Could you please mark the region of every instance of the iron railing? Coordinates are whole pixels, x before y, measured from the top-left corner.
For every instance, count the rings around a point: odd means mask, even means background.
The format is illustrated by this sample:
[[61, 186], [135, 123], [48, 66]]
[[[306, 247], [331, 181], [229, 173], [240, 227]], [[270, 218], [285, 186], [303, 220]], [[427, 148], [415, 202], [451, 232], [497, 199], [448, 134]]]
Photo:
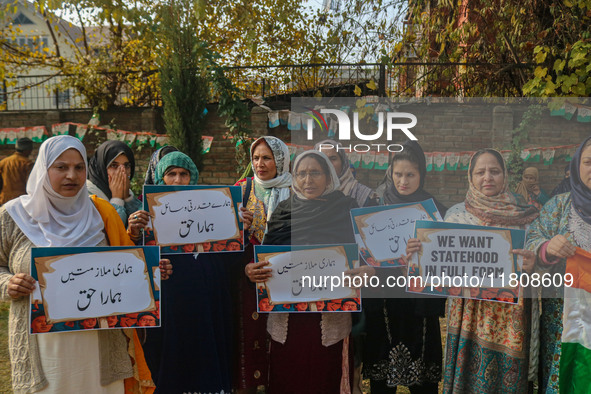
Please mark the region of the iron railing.
[[[520, 70], [532, 68], [527, 64], [437, 63], [406, 62], [388, 65], [373, 63], [349, 64], [343, 63], [288, 65], [242, 66], [225, 68], [226, 74], [240, 91], [243, 98], [255, 98], [269, 100], [288, 100], [289, 96], [303, 97], [319, 95], [326, 97], [368, 95], [396, 97], [429, 96], [481, 96], [491, 92], [505, 96], [519, 94], [519, 81], [513, 80]], [[0, 110], [12, 110], [88, 109], [99, 104], [88, 97], [100, 97], [108, 106], [131, 107], [160, 107], [162, 103], [159, 87], [160, 74], [157, 70], [141, 73], [117, 74], [103, 74], [84, 88], [78, 89], [75, 76], [61, 75], [38, 75], [20, 76], [0, 81]], [[90, 84], [91, 91], [86, 92], [80, 89], [87, 89]], [[474, 84], [478, 74], [479, 84]], [[215, 102], [217, 97], [212, 97], [210, 101]]]

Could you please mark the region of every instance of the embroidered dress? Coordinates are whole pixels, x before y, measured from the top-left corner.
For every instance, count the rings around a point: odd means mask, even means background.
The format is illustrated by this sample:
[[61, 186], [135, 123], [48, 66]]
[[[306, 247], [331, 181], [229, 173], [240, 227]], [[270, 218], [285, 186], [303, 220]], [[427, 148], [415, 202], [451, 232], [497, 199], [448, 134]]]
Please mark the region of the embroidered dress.
[[[554, 236], [560, 234], [565, 236], [572, 244], [588, 251], [591, 250], [591, 225], [583, 221], [572, 205], [571, 193], [565, 193], [553, 197], [544, 207], [538, 220], [533, 223], [528, 232], [526, 248], [536, 252], [544, 242], [548, 241]], [[541, 393], [559, 393], [559, 377], [561, 348], [563, 309], [563, 289], [551, 287], [543, 287], [542, 292], [542, 311], [540, 327], [540, 340], [541, 344], [540, 355], [540, 374], [539, 385]], [[565, 260], [561, 260], [555, 264], [543, 268], [545, 273], [564, 275], [566, 268]]]
[[[584, 376], [589, 374], [585, 365], [589, 364], [585, 344], [590, 325], [586, 303], [589, 295], [574, 282], [572, 289], [546, 287], [542, 288], [542, 335], [541, 364], [540, 389], [544, 392], [590, 392], [591, 384], [586, 377], [579, 379], [581, 368]], [[569, 259], [568, 266], [564, 259], [553, 260], [546, 253], [547, 242], [557, 235], [562, 235], [573, 245], [583, 249], [583, 253], [591, 251], [591, 191], [588, 186], [589, 168], [589, 145], [591, 137], [588, 137], [577, 149], [570, 163], [570, 192], [557, 195], [545, 205], [538, 220], [534, 222], [528, 234], [526, 248], [536, 252], [539, 257], [537, 263], [538, 268], [551, 274], [558, 274], [563, 277], [567, 271], [578, 271], [577, 264]], [[563, 354], [566, 359], [561, 363]], [[577, 344], [584, 345], [577, 349]], [[563, 342], [568, 345], [562, 347]]]
[[[449, 298], [448, 321], [443, 393], [491, 393], [495, 392], [512, 393], [527, 393], [530, 330], [529, 321], [531, 312], [529, 300], [520, 297], [518, 305], [495, 302], [456, 298]], [[445, 218], [446, 222], [480, 225], [485, 225], [482, 221], [467, 211], [463, 202], [449, 209]]]
[[[387, 298], [365, 298], [363, 304], [366, 317], [366, 336], [364, 344], [364, 377], [369, 378], [372, 392], [394, 393], [397, 386], [407, 386], [413, 391], [438, 393], [438, 383], [441, 379], [442, 359], [442, 349], [439, 316], [443, 316], [445, 311], [445, 299], [440, 297], [427, 297], [420, 299], [408, 298], [403, 289], [399, 294], [392, 294], [391, 288]], [[404, 152], [409, 153], [416, 162], [420, 178], [419, 188], [409, 195], [402, 195], [397, 190], [392, 177], [395, 160], [391, 162], [387, 170], [384, 185], [383, 202], [387, 205], [424, 201], [432, 197], [441, 215], [445, 215], [447, 209], [430, 194], [423, 189], [426, 172], [426, 163], [423, 149], [415, 142], [405, 142]], [[407, 269], [393, 268], [375, 268], [382, 284], [388, 276], [405, 275]], [[375, 291], [367, 288], [364, 294]]]
[[[525, 297], [522, 293], [517, 304], [457, 298], [450, 298], [447, 318], [448, 328], [447, 333], [443, 393], [467, 393], [471, 392], [486, 393], [520, 393], [527, 392], [529, 372], [529, 352], [531, 336], [531, 299]], [[514, 228], [523, 228], [537, 218], [539, 213], [535, 207], [527, 204], [521, 196], [508, 191], [508, 171], [501, 154], [497, 150], [486, 149], [477, 152], [471, 157], [469, 172], [469, 187], [464, 202], [456, 205], [449, 209], [445, 217], [446, 222]], [[480, 155], [492, 155], [503, 171], [502, 185], [496, 194], [486, 195], [474, 182], [472, 176], [472, 166], [477, 165]], [[484, 175], [484, 179], [494, 179], [490, 174]]]

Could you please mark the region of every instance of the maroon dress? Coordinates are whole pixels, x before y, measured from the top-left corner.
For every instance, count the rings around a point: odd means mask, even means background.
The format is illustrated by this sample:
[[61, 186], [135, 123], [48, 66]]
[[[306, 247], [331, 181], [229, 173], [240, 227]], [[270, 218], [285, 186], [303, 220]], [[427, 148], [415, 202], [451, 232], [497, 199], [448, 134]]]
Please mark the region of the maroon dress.
[[[268, 335], [266, 331], [267, 314], [259, 314], [257, 310], [256, 289], [255, 284], [249, 281], [244, 272], [245, 265], [254, 261], [253, 246], [247, 246], [242, 260], [235, 263], [234, 271], [233, 302], [235, 306], [234, 321], [235, 333], [234, 337], [235, 341], [233, 363], [233, 389], [243, 389], [256, 387], [261, 385], [266, 386], [268, 378]], [[250, 244], [257, 245], [261, 243], [266, 225], [266, 215], [263, 202], [256, 198], [254, 190], [254, 181], [245, 207], [254, 213], [254, 219], [250, 229]], [[241, 180], [236, 185], [241, 186], [245, 193], [246, 180]]]

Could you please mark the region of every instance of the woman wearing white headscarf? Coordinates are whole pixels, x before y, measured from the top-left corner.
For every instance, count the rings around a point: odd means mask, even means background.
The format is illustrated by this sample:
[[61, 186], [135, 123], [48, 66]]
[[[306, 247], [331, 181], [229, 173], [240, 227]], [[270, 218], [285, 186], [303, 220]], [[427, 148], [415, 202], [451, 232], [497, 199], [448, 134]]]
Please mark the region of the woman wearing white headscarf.
[[[104, 222], [102, 218], [117, 218], [117, 212], [105, 201], [93, 204], [86, 189], [86, 150], [78, 139], [67, 136], [59, 136], [48, 139], [41, 145], [37, 159], [27, 183], [27, 194], [11, 201], [0, 208], [0, 301], [11, 301], [9, 324], [9, 351], [11, 360], [13, 389], [15, 393], [28, 392], [41, 392], [62, 393], [67, 392], [124, 393], [124, 379], [134, 375], [126, 338], [122, 330], [93, 330], [64, 333], [51, 333], [33, 336], [28, 334], [29, 295], [35, 289], [35, 281], [30, 275], [31, 247], [107, 246], [105, 231], [116, 232], [120, 240], [125, 236], [125, 229], [118, 219]], [[111, 226], [119, 226], [115, 231]]]
[[244, 275], [245, 265], [257, 268], [261, 264], [254, 264], [253, 245], [260, 245], [267, 230], [267, 221], [279, 203], [289, 198], [292, 179], [289, 169], [290, 165], [290, 156], [288, 147], [284, 142], [274, 136], [263, 136], [252, 143], [250, 150], [251, 165], [254, 175], [251, 179], [244, 179], [235, 184], [242, 187], [244, 207], [243, 214], [248, 227], [245, 231], [249, 242], [240, 264], [236, 267], [236, 281], [234, 298], [237, 306], [236, 327], [236, 348], [234, 352], [234, 388], [240, 392], [256, 392], [257, 387], [267, 383], [267, 354], [266, 315], [259, 315], [253, 286]]

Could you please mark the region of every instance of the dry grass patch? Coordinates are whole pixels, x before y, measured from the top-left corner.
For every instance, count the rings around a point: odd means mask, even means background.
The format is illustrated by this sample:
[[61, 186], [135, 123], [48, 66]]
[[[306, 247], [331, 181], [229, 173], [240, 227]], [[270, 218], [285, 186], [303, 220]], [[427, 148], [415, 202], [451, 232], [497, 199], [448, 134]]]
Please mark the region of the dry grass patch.
[[11, 374], [10, 361], [8, 351], [8, 318], [10, 303], [6, 302], [2, 302], [0, 305], [0, 393], [12, 393], [11, 384]]

